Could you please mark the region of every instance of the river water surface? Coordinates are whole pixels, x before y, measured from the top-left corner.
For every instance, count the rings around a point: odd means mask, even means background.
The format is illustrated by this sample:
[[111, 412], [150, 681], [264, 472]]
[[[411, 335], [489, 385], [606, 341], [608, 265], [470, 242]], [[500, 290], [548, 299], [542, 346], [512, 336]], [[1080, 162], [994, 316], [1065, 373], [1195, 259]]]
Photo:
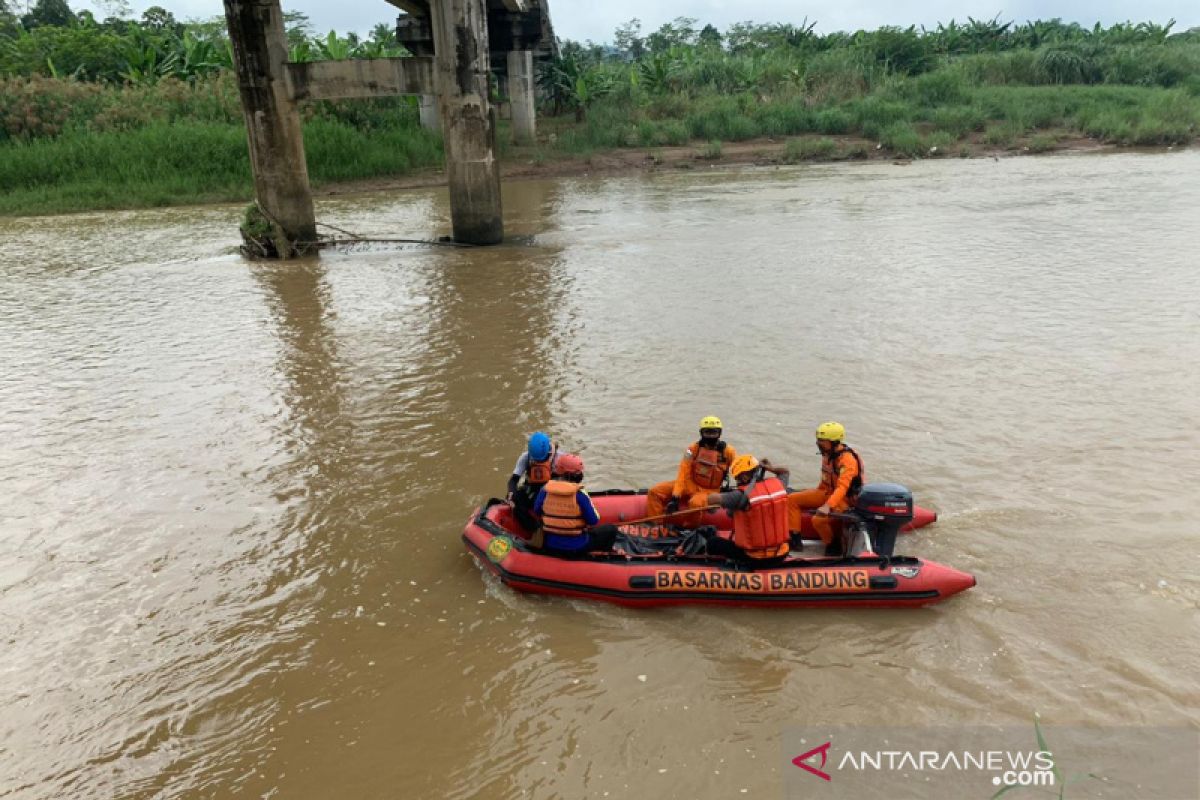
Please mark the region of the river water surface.
[[[236, 255], [236, 206], [0, 220], [0, 798], [387, 798], [778, 797], [787, 761], [780, 757], [782, 731], [797, 724], [1028, 724], [1035, 712], [1057, 724], [1200, 724], [1200, 491], [1200, 152], [679, 172], [667, 175], [513, 183], [504, 187], [509, 244], [491, 249], [413, 248], [331, 253], [302, 263], [253, 264]], [[977, 574], [979, 587], [934, 608], [902, 611], [626, 610], [614, 606], [519, 596], [481, 574], [458, 538], [472, 507], [500, 492], [528, 434], [542, 428], [587, 459], [591, 487], [638, 487], [671, 477], [701, 415], [721, 415], [730, 444], [789, 465], [801, 486], [818, 477], [811, 428], [829, 417], [844, 422], [872, 477], [903, 482], [943, 516], [900, 548]], [[444, 190], [323, 200], [321, 219], [363, 233], [427, 238], [449, 228]]]

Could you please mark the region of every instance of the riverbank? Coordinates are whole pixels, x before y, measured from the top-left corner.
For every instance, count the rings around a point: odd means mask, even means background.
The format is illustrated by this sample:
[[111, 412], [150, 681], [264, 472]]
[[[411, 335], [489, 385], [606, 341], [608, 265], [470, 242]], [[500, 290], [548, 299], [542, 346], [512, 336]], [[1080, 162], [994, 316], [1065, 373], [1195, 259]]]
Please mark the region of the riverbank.
[[[868, 94], [821, 102], [800, 91], [765, 96], [750, 92], [689, 98], [676, 96], [629, 108], [616, 98], [603, 99], [578, 121], [573, 114], [542, 117], [536, 146], [513, 147], [504, 121], [497, 135], [504, 179], [707, 168], [720, 164], [774, 164], [880, 159], [963, 158], [1121, 147], [1171, 148], [1195, 144], [1200, 131], [1200, 96], [1182, 89], [1123, 85], [979, 86], [935, 72], [890, 84]], [[250, 200], [252, 187], [245, 136], [231, 81], [225, 76], [193, 84], [164, 81], [153, 87], [96, 88], [65, 80], [0, 81], [0, 93], [39, 133], [0, 141], [0, 215], [18, 216]], [[305, 107], [304, 137], [310, 180], [318, 195], [344, 194], [361, 188], [411, 187], [441, 184], [442, 149], [437, 137], [420, 128], [412, 104], [399, 100], [313, 104]]]
[[[723, 166], [775, 166], [864, 161], [889, 161], [898, 165], [912, 164], [914, 158], [898, 155], [865, 138], [848, 136], [803, 136], [780, 139], [762, 138], [742, 142], [722, 143], [719, 149], [708, 143], [674, 147], [613, 149], [582, 156], [562, 155], [549, 159], [536, 147], [512, 148], [501, 162], [502, 181], [537, 180], [571, 177], [615, 176], [714, 169]], [[1173, 152], [1189, 146], [1125, 147], [1059, 131], [1022, 138], [1007, 149], [988, 144], [982, 135], [961, 143], [954, 149], [926, 154], [925, 158], [1001, 158], [1059, 153]], [[446, 179], [441, 168], [429, 168], [406, 175], [340, 182], [315, 188], [313, 193], [321, 198], [367, 192], [423, 188], [443, 185]]]
[[[679, 146], [613, 148], [579, 153], [555, 151], [550, 140], [535, 146], [505, 148], [501, 160], [502, 181], [532, 180], [579, 176], [612, 176], [713, 169], [722, 166], [772, 166], [863, 161], [889, 161], [901, 165], [925, 158], [998, 158], [1059, 153], [1140, 151], [1164, 153], [1195, 146], [1195, 142], [1183, 145], [1123, 146], [1058, 128], [1021, 136], [1002, 146], [990, 142], [984, 133], [971, 134], [945, 148], [932, 145], [920, 156], [894, 150], [866, 137], [807, 135], [788, 137], [763, 137], [737, 142], [695, 142]], [[199, 176], [192, 174], [155, 175], [148, 167], [139, 180], [128, 174], [126, 182], [108, 181], [95, 171], [86, 171], [60, 185], [6, 191], [0, 198], [0, 216], [38, 216], [89, 211], [248, 201], [253, 197], [250, 175], [241, 173], [237, 161], [210, 153], [210, 172]], [[388, 150], [386, 140], [363, 145], [384, 160], [382, 174], [372, 174], [370, 162], [356, 161], [343, 179], [322, 179], [320, 171], [315, 173], [313, 191], [318, 198], [374, 191], [401, 190], [445, 185], [445, 177], [437, 152], [423, 151], [414, 158], [398, 146]], [[217, 139], [243, 146], [241, 130], [211, 132]]]
[[[558, 56], [539, 65], [539, 144], [512, 148], [505, 122], [500, 125], [498, 154], [507, 178], [700, 167], [722, 163], [790, 163], [881, 158], [898, 160], [1046, 152], [1102, 146], [1165, 147], [1192, 145], [1200, 135], [1200, 31], [1172, 32], [1173, 24], [1127, 23], [1087, 28], [1057, 19], [1016, 25], [998, 19], [925, 29], [884, 27], [874, 31], [816, 33], [813, 26], [737, 24], [724, 32], [682, 18], [644, 37], [636, 20], [614, 32], [614, 47], [565, 41]], [[154, 17], [141, 26], [76, 20], [26, 31], [12, 19], [0, 27], [0, 216], [249, 200], [252, 186], [239, 93], [221, 20], [212, 25], [169, 25]], [[359, 183], [418, 186], [441, 180], [442, 142], [420, 127], [415, 97], [304, 102], [300, 107], [309, 180], [318, 193], [340, 193]], [[330, 34], [317, 41], [302, 26], [288, 31], [294, 60], [395, 55], [385, 25], [368, 48]]]

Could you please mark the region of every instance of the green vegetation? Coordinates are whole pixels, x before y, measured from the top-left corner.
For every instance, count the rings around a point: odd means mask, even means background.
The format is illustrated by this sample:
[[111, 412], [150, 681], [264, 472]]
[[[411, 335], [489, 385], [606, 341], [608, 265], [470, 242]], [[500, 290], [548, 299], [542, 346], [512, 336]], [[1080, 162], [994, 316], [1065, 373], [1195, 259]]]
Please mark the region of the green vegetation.
[[[162, 7], [151, 7], [138, 21], [114, 17], [98, 22], [88, 11], [74, 13], [63, 0], [39, 0], [19, 19], [6, 0], [0, 0], [0, 214], [36, 213], [245, 199], [253, 194], [244, 126], [223, 18], [182, 24]], [[307, 164], [313, 184], [399, 174], [442, 162], [440, 141], [420, 128], [414, 98], [308, 103], [303, 108]], [[388, 25], [377, 25], [369, 38], [313, 34], [304, 15], [287, 14], [290, 57], [295, 61], [404, 55]]]
[[[246, 199], [252, 192], [246, 137], [232, 74], [222, 73], [190, 83], [167, 78], [153, 84], [110, 87], [48, 78], [0, 79], [0, 121], [22, 131], [0, 147], [0, 214], [39, 213]], [[315, 186], [336, 181], [403, 174], [415, 168], [440, 164], [442, 154], [439, 139], [420, 128], [415, 108], [399, 99], [342, 103], [315, 103], [305, 106], [304, 138], [310, 176]]]
[[[575, 112], [580, 123], [559, 138], [565, 150], [674, 144], [691, 139], [728, 141], [813, 134], [861, 136], [878, 142], [892, 154], [909, 157], [946, 154], [956, 142], [974, 141], [1009, 148], [1038, 131], [1053, 129], [1116, 144], [1180, 144], [1193, 141], [1200, 132], [1200, 32], [1171, 35], [1171, 27], [1146, 23], [1087, 28], [1054, 20], [1015, 26], [997, 20], [941, 25], [935, 30], [884, 28], [871, 32], [816, 34], [812, 26], [736, 24], [725, 34], [682, 18], [643, 38], [636, 20], [617, 30], [618, 49], [567, 43], [559, 61], [544, 68], [542, 82], [553, 110]], [[785, 160], [831, 157], [828, 148], [813, 153], [806, 139], [785, 149]]]
[[[1186, 144], [1200, 136], [1200, 31], [1171, 34], [1172, 25], [1145, 23], [1088, 28], [1055, 20], [1014, 25], [996, 20], [818, 35], [814, 26], [736, 24], [724, 32], [682, 17], [643, 37], [637, 19], [617, 29], [612, 46], [565, 42], [559, 59], [540, 68], [544, 141], [532, 149], [502, 147], [502, 152], [541, 164], [623, 146], [650, 149], [691, 145], [700, 158], [719, 159], [730, 153], [729, 143], [764, 137], [778, 141], [784, 162], [881, 156], [909, 158], [967, 155], [982, 147], [1039, 152], [1055, 149], [1062, 138], [1083, 136], [1118, 145]], [[161, 7], [150, 8], [137, 20], [73, 12], [64, 0], [39, 0], [21, 17], [9, 0], [0, 0], [0, 213], [33, 213], [248, 198], [252, 192], [240, 106], [223, 19], [181, 22]], [[308, 167], [314, 183], [393, 175], [440, 163], [440, 142], [419, 128], [414, 100], [398, 99], [308, 103], [303, 108]], [[302, 15], [288, 15], [288, 40], [292, 60], [404, 55], [388, 25], [377, 25], [369, 37], [313, 33]]]

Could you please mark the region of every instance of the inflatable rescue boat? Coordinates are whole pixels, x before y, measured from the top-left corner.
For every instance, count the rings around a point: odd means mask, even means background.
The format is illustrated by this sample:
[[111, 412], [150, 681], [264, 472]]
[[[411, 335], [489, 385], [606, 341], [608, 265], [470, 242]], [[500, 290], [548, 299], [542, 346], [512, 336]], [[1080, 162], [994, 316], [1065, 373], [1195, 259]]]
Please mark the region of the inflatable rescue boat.
[[[793, 535], [792, 551], [785, 560], [769, 568], [753, 568], [747, 564], [689, 551], [690, 532], [668, 526], [629, 524], [645, 516], [646, 493], [620, 490], [589, 493], [603, 524], [616, 524], [622, 528], [615, 550], [568, 558], [540, 553], [529, 546], [527, 535], [515, 521], [510, 504], [494, 499], [471, 515], [462, 534], [465, 545], [482, 566], [514, 589], [535, 593], [602, 600], [634, 607], [691, 604], [804, 607], [893, 607], [920, 606], [936, 603], [976, 585], [974, 576], [941, 564], [912, 557], [891, 555], [896, 532], [922, 527], [936, 520], [936, 513], [913, 506], [908, 490], [891, 484], [864, 486], [856, 511], [863, 522], [846, 556], [827, 557], [807, 518], [799, 535]], [[725, 511], [708, 512], [700, 524], [715, 526], [722, 535], [728, 535], [732, 520]], [[807, 543], [816, 543], [819, 554], [805, 552]]]

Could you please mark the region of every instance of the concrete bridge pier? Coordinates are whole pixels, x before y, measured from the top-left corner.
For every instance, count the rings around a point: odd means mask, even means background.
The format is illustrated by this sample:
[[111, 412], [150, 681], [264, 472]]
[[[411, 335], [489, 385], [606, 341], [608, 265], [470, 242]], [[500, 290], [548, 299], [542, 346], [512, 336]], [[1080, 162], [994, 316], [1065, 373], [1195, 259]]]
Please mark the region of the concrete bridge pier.
[[419, 96], [419, 113], [420, 123], [423, 128], [432, 132], [437, 133], [441, 133], [441, 122], [439, 109], [436, 95], [432, 94], [424, 94]]
[[533, 67], [533, 53], [529, 50], [514, 50], [507, 53], [508, 94], [510, 99], [513, 140], [518, 144], [534, 144], [536, 140], [536, 86]]
[[435, 49], [434, 70], [442, 123], [454, 240], [477, 244], [496, 244], [503, 239], [499, 166], [495, 153], [495, 116], [489, 103], [489, 56], [486, 0], [442, 0], [430, 4]]
[[284, 25], [279, 0], [224, 0], [247, 131], [256, 200], [272, 230], [270, 238], [274, 243], [279, 257], [287, 258], [297, 254], [297, 244], [316, 242], [316, 226], [297, 103], [292, 99], [286, 67], [288, 56]]

